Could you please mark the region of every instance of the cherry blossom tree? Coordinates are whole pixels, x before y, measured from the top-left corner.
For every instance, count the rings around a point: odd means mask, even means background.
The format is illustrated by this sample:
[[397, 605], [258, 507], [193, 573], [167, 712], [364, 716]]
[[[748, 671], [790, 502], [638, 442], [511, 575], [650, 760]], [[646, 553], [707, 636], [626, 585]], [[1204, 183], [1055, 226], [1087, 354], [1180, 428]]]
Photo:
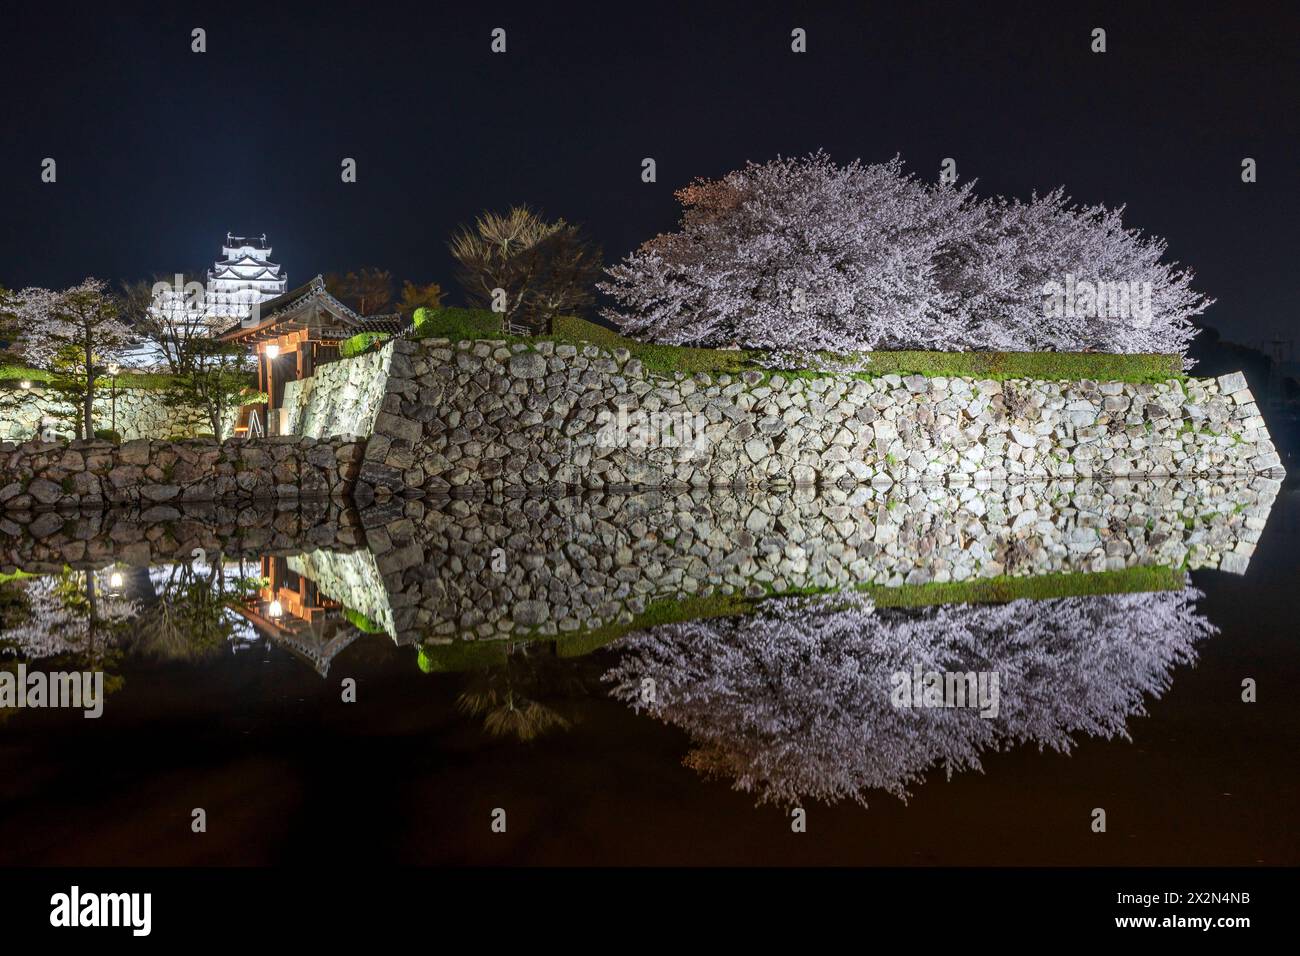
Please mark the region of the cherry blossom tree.
[[[1122, 352], [1183, 352], [1194, 331], [1189, 320], [1212, 302], [1189, 289], [1192, 273], [1160, 262], [1166, 244], [1122, 227], [1122, 210], [1074, 207], [1060, 190], [1027, 202], [976, 199], [971, 182], [962, 186], [924, 183], [905, 173], [898, 157], [885, 163], [837, 165], [822, 151], [804, 158], [752, 163], [715, 181], [699, 180], [675, 194], [685, 208], [677, 231], [656, 236], [606, 272], [610, 278], [599, 287], [616, 301], [604, 314], [632, 336], [665, 343], [716, 346], [738, 345], [777, 353], [774, 362], [820, 349], [839, 353], [872, 349], [1092, 349]], [[1064, 283], [1067, 275], [1084, 282], [1151, 283], [1152, 314], [1135, 322], [1048, 317], [1043, 294], [1048, 282]]]
[[[694, 745], [684, 762], [706, 776], [733, 780], [735, 788], [757, 794], [758, 803], [797, 804], [806, 796], [829, 802], [850, 798], [865, 805], [869, 790], [880, 790], [902, 798], [933, 769], [948, 774], [981, 768], [980, 753], [1027, 742], [1068, 753], [1077, 734], [1127, 738], [1127, 718], [1144, 713], [1144, 700], [1168, 689], [1172, 667], [1194, 661], [1194, 645], [1215, 630], [1194, 608], [1200, 591], [1186, 590], [904, 610], [873, 610], [868, 599], [849, 593], [812, 598], [776, 598], [763, 603], [753, 615], [666, 625], [626, 636], [615, 647], [623, 657], [605, 676], [619, 700], [688, 731]], [[892, 674], [921, 671], [998, 673], [1000, 699], [996, 717], [986, 718], [975, 708], [894, 706]]]
[[119, 303], [122, 319], [145, 339], [168, 372], [174, 375], [185, 375], [194, 370], [196, 353], [230, 320], [210, 313], [205, 305], [205, 273], [192, 271], [167, 276], [157, 275], [150, 279], [124, 283]]
[[[1193, 272], [1162, 261], [1167, 242], [1123, 227], [1123, 208], [1076, 206], [1060, 188], [1044, 196], [1035, 195], [1029, 203], [997, 198], [979, 204], [979, 226], [965, 240], [948, 250], [940, 265], [946, 287], [954, 291], [959, 321], [946, 348], [977, 349], [1185, 353], [1196, 332], [1190, 318], [1203, 312], [1215, 301], [1190, 289]], [[1052, 310], [1043, 290], [1077, 283], [1092, 290], [1117, 289], [1134, 300], [1118, 314], [1107, 314], [1100, 302], [1078, 302], [1079, 308]]]
[[133, 339], [132, 331], [122, 319], [119, 301], [109, 292], [103, 280], [88, 278], [63, 292], [30, 287], [18, 293], [15, 311], [21, 323], [18, 348], [28, 361], [52, 375], [51, 384], [75, 402], [79, 409], [78, 431], [86, 437], [93, 437], [93, 402], [97, 379], [107, 372], [107, 364], [125, 350]]

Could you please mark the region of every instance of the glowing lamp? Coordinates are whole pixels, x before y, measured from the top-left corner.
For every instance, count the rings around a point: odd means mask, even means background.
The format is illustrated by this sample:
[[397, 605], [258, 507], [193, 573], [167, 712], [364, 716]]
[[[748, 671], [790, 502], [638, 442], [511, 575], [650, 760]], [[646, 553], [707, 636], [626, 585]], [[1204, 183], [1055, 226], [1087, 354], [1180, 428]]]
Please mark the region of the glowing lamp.
[[112, 363], [108, 365], [108, 371], [111, 376], [117, 376], [120, 372], [120, 366], [116, 363]]
[[109, 580], [110, 588], [115, 589], [121, 589], [123, 582], [123, 578], [121, 573], [115, 571], [110, 574]]
[[20, 387], [23, 389], [30, 389], [32, 386], [32, 382], [29, 380], [22, 380], [20, 383]]
[[279, 599], [274, 599], [269, 603], [268, 610], [268, 616], [274, 619], [280, 618], [282, 616], [283, 610], [281, 602]]
[[275, 344], [270, 344], [265, 346], [264, 353], [268, 360], [274, 360], [278, 355], [280, 351], [280, 347]]

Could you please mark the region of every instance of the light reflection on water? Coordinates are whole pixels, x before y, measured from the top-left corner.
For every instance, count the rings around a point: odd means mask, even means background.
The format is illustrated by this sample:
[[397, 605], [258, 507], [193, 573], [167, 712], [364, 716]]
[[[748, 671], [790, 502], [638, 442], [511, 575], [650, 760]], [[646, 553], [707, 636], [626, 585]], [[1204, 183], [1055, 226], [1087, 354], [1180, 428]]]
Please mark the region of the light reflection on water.
[[[322, 503], [301, 511], [220, 512], [70, 517], [55, 536], [11, 538], [0, 563], [8, 579], [0, 587], [0, 661], [105, 670], [112, 699], [163, 663], [217, 676], [231, 659], [286, 659], [333, 683], [340, 659], [386, 645], [385, 667], [450, 676], [434, 689], [487, 739], [527, 746], [577, 731], [588, 699], [610, 698], [687, 734], [680, 759], [704, 777], [723, 779], [758, 801], [786, 807], [809, 801], [878, 803], [872, 793], [906, 798], [929, 778], [983, 769], [982, 755], [1022, 744], [1065, 752], [1085, 738], [1124, 739], [1216, 628], [1200, 611], [1185, 568], [1207, 566], [1245, 573], [1273, 496], [1186, 481], [1153, 486], [1001, 489], [955, 501], [929, 492], [864, 501], [846, 495], [612, 496], [533, 501], [400, 503], [361, 514]], [[972, 708], [899, 708], [890, 698], [891, 676], [917, 667], [926, 672], [995, 672], [1001, 676], [999, 714], [991, 719]], [[15, 733], [28, 715], [7, 712], [4, 733]]]

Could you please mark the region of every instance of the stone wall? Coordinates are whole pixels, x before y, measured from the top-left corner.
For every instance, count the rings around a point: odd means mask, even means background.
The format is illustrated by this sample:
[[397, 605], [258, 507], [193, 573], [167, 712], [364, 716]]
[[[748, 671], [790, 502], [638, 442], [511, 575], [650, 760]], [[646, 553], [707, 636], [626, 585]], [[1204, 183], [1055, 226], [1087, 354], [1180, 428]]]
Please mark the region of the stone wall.
[[1242, 374], [1153, 384], [995, 380], [889, 375], [872, 378], [747, 373], [661, 376], [650, 372], [626, 351], [550, 343], [507, 345], [503, 342], [395, 342], [387, 388], [361, 473], [360, 494], [416, 489], [434, 494], [559, 484], [587, 488], [781, 486], [866, 482], [884, 488], [896, 483], [1254, 474], [1280, 468], [1280, 461]]
[[173, 502], [343, 496], [351, 493], [364, 445], [344, 438], [319, 441], [305, 436], [219, 442], [209, 438], [170, 443], [141, 439], [117, 445], [102, 441], [0, 443], [0, 510], [11, 512], [140, 503], [163, 504]]
[[[596, 489], [872, 486], [1070, 479], [1280, 474], [1280, 461], [1242, 374], [1149, 384], [883, 376], [869, 377], [769, 373], [666, 375], [652, 373], [625, 350], [542, 342], [531, 345], [486, 341], [395, 341], [376, 351], [321, 366], [312, 378], [287, 385], [279, 430], [294, 439], [366, 440], [355, 483], [303, 469], [303, 482], [277, 474], [254, 479], [256, 491], [213, 478], [211, 495], [245, 497], [338, 494], [346, 486], [362, 506], [393, 495], [436, 496], [563, 487]], [[28, 495], [1, 484], [23, 506], [132, 500], [128, 486], [106, 486], [46, 463], [58, 473], [53, 484], [81, 480], [86, 489]], [[132, 427], [152, 431], [171, 427], [141, 412]]]
[[370, 436], [384, 393], [393, 351], [387, 347], [350, 359], [340, 360], [320, 366], [310, 378], [286, 383], [280, 415], [279, 434], [302, 435], [318, 438], [341, 436], [365, 437]]
[[[115, 421], [118, 434], [125, 440], [141, 438], [159, 439], [192, 437], [212, 432], [206, 415], [201, 409], [168, 406], [160, 391], [145, 389], [117, 389], [115, 400], [111, 389], [101, 384], [97, 389], [94, 404], [94, 428], [110, 429]], [[56, 434], [69, 437], [74, 433], [75, 409], [54, 391], [34, 382], [30, 389], [23, 389], [11, 382], [0, 382], [0, 441], [22, 441], [38, 437], [47, 426]]]

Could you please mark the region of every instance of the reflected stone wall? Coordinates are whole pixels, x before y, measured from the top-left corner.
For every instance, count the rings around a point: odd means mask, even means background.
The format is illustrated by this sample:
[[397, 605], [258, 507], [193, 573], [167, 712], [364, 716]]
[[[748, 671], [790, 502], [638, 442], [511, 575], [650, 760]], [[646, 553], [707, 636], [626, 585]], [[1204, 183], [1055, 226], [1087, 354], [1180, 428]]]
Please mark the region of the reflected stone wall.
[[[367, 548], [346, 551], [319, 549], [292, 556], [287, 560], [290, 570], [313, 581], [322, 594], [365, 616], [394, 638], [398, 637], [389, 600], [389, 593], [376, 564], [375, 556]], [[409, 638], [410, 634], [403, 634], [402, 638]]]
[[554, 634], [629, 621], [655, 600], [672, 600], [722, 589], [751, 596], [808, 589], [910, 585], [1069, 572], [1117, 571], [1140, 566], [1245, 571], [1280, 484], [1261, 476], [1239, 484], [1197, 479], [1100, 482], [1080, 481], [964, 488], [926, 487], [726, 494], [690, 493], [506, 499], [494, 503], [452, 499], [435, 508], [412, 502], [425, 513], [385, 539], [391, 551], [406, 540], [416, 543], [399, 563], [391, 560], [384, 581], [403, 594], [396, 624], [437, 635], [488, 638], [523, 632]]
[[220, 553], [228, 558], [255, 561], [266, 555], [286, 556], [320, 548], [341, 552], [365, 547], [365, 533], [357, 513], [335, 501], [317, 499], [279, 503], [223, 504], [184, 502], [175, 505], [109, 509], [66, 514], [59, 513], [0, 515], [0, 573], [19, 571], [36, 574], [58, 572], [66, 566], [77, 570], [96, 569], [117, 563], [140, 568], [158, 564], [191, 560], [199, 549], [207, 560]]
[[252, 554], [264, 542], [266, 551], [308, 552], [298, 566], [332, 598], [372, 619], [398, 640], [498, 639], [512, 635], [558, 635], [631, 622], [653, 604], [721, 592], [757, 596], [862, 585], [893, 587], [1157, 567], [1245, 572], [1280, 484], [1258, 476], [1234, 482], [1199, 479], [1078, 481], [951, 487], [937, 485], [771, 492], [591, 493], [573, 496], [395, 501], [357, 513], [338, 506], [282, 512], [215, 508], [211, 519], [194, 519], [182, 508], [137, 512], [131, 517], [34, 515], [1, 516], [0, 569], [47, 570], [113, 560], [144, 563], [186, 555], [194, 547]]

